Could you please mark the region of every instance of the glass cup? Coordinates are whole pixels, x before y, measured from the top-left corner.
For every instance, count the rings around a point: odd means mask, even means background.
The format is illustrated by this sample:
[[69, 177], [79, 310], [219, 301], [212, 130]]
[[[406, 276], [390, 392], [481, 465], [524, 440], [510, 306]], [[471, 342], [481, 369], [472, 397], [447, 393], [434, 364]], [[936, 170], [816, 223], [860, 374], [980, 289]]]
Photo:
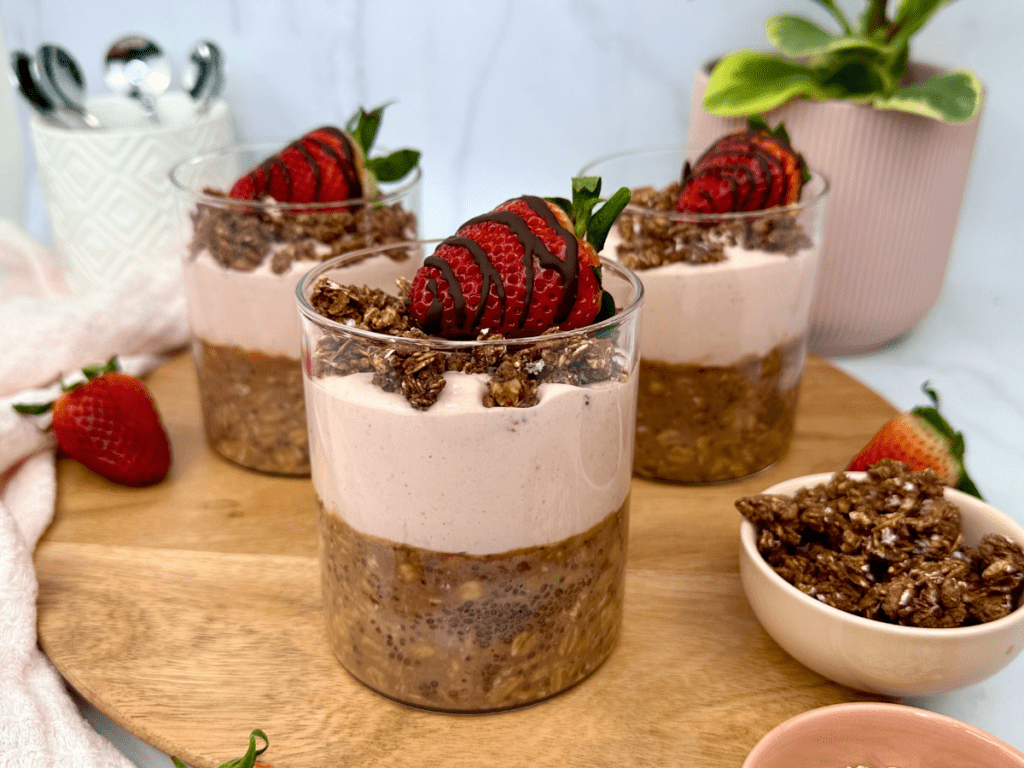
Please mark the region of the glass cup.
[[749, 213], [691, 215], [674, 211], [686, 152], [675, 148], [627, 151], [592, 162], [579, 175], [600, 176], [608, 189], [628, 186], [634, 196], [610, 234], [603, 253], [637, 271], [645, 289], [634, 473], [640, 477], [681, 483], [700, 484], [741, 479], [768, 468], [784, 456], [791, 442], [817, 272], [828, 187], [825, 178], [813, 172], [798, 203]]
[[[286, 142], [233, 147], [194, 158], [175, 167], [170, 175], [178, 202], [185, 283], [204, 425], [209, 444], [222, 456], [246, 468], [274, 474], [304, 476], [310, 473], [300, 354], [300, 327], [293, 294], [302, 276], [321, 261], [375, 245], [415, 240], [420, 210], [420, 171], [418, 167], [402, 182], [380, 185], [381, 195], [371, 199], [355, 199], [342, 202], [289, 204], [272, 201], [242, 201], [225, 197], [235, 180], [284, 146]], [[407, 265], [384, 257], [393, 277], [404, 273]], [[384, 280], [387, 270], [375, 265], [370, 271]]]
[[[323, 277], [346, 284], [344, 256], [313, 269], [298, 288], [313, 480], [318, 502], [321, 570], [328, 639], [337, 659], [356, 679], [385, 696], [421, 708], [455, 712], [484, 712], [517, 707], [555, 695], [587, 677], [607, 658], [619, 636], [622, 616], [638, 361], [637, 333], [643, 288], [633, 274], [616, 263], [603, 262], [603, 282], [620, 309], [614, 317], [578, 330], [514, 340], [452, 341], [394, 336], [364, 330], [324, 317], [312, 292]], [[500, 399], [511, 383], [475, 370], [504, 370], [502, 359], [541, 383], [531, 407], [486, 407], [488, 394]], [[436, 402], [425, 407], [418, 394], [433, 390], [439, 378], [444, 383]], [[430, 242], [406, 246], [419, 260]], [[409, 372], [431, 369], [426, 378]]]

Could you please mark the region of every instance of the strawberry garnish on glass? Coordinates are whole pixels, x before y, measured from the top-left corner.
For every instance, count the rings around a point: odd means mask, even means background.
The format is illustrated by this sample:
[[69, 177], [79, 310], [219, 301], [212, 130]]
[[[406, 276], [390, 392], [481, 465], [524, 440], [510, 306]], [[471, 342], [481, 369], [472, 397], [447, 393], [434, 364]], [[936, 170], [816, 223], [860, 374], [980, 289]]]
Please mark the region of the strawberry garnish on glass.
[[120, 372], [115, 358], [106, 364], [83, 368], [85, 381], [62, 387], [63, 393], [56, 401], [38, 404], [17, 404], [13, 406], [17, 412], [28, 415], [37, 415], [53, 410], [52, 427], [57, 444], [66, 455], [113, 482], [130, 486], [143, 486], [159, 482], [167, 475], [171, 461], [170, 443], [155, 404], [147, 388], [138, 378]]
[[981, 499], [981, 494], [967, 473], [964, 462], [965, 444], [962, 433], [955, 431], [940, 413], [938, 395], [926, 382], [921, 388], [932, 402], [933, 406], [920, 406], [900, 415], [886, 423], [854, 458], [846, 468], [851, 471], [863, 471], [883, 459], [893, 459], [903, 463], [913, 470], [933, 469], [942, 483]]
[[371, 158], [369, 154], [377, 135], [386, 104], [368, 112], [360, 108], [347, 124], [345, 131], [331, 125], [315, 129], [289, 144], [238, 179], [230, 190], [229, 197], [242, 200], [260, 200], [268, 196], [282, 203], [320, 203], [372, 198], [378, 195], [378, 182], [393, 182], [404, 178], [418, 163], [420, 152], [409, 149], [401, 149], [387, 156]]
[[687, 162], [683, 169], [681, 193], [676, 207], [679, 213], [708, 214], [757, 211], [798, 202], [803, 184], [810, 176], [802, 157], [792, 149], [785, 127], [781, 124], [772, 131], [761, 118], [749, 118], [747, 128], [723, 136], [704, 152], [692, 166]]
[[614, 301], [602, 288], [599, 254], [612, 223], [629, 201], [630, 191], [623, 187], [599, 208], [601, 183], [598, 177], [573, 179], [573, 200], [558, 198], [545, 199], [528, 194], [505, 202], [490, 212], [468, 220], [427, 258], [412, 282], [409, 298], [409, 315], [426, 333], [451, 339], [475, 338], [483, 330], [510, 338], [538, 335], [555, 326], [564, 331], [579, 328], [614, 314]]

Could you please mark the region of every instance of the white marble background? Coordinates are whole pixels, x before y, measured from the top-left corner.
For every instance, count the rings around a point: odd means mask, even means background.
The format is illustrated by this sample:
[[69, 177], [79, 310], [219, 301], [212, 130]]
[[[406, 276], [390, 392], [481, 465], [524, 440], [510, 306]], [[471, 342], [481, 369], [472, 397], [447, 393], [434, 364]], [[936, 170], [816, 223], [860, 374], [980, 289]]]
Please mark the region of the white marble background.
[[[140, 31], [160, 41], [180, 72], [191, 44], [206, 36], [222, 44], [228, 64], [227, 98], [234, 111], [240, 139], [291, 138], [319, 124], [343, 122], [357, 107], [392, 101], [379, 139], [381, 146], [412, 146], [424, 151], [424, 235], [448, 235], [463, 219], [520, 193], [566, 194], [570, 176], [591, 158], [628, 147], [685, 142], [692, 73], [699, 64], [726, 50], [764, 47], [763, 22], [773, 12], [800, 12], [825, 22], [827, 16], [810, 0], [520, 0], [516, 1], [333, 0], [0, 0], [0, 20], [7, 51], [53, 40], [70, 49], [83, 66], [92, 94], [103, 93], [100, 59], [109, 43], [123, 32]], [[946, 286], [937, 306], [907, 338], [884, 351], [834, 362], [904, 409], [923, 403], [920, 384], [929, 379], [940, 390], [947, 418], [967, 434], [969, 467], [988, 499], [1024, 523], [1024, 85], [1024, 3], [1020, 0], [961, 0], [944, 9], [915, 39], [915, 59], [976, 70], [988, 90], [985, 112]], [[990, 681], [955, 694], [908, 702], [959, 717], [1024, 750], [1024, 656]], [[45, 241], [49, 230], [24, 129], [26, 110], [18, 106], [25, 157], [25, 226]], [[170, 765], [167, 760], [129, 739], [123, 748], [141, 765]], [[858, 0], [839, 0], [852, 16], [864, 7]], [[117, 740], [123, 735], [98, 718], [104, 731]]]

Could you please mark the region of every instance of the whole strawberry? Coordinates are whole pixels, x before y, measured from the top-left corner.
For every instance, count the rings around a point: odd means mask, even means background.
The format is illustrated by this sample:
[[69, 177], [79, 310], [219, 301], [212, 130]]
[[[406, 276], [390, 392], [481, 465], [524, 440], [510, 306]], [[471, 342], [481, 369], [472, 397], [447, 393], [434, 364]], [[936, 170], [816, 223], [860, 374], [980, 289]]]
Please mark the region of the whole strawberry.
[[938, 410], [938, 394], [926, 384], [921, 387], [934, 405], [915, 408], [887, 422], [852, 460], [847, 469], [853, 471], [862, 471], [886, 458], [900, 461], [913, 470], [931, 468], [944, 484], [980, 498], [981, 494], [968, 475], [964, 463], [965, 444], [962, 433], [954, 431]]
[[82, 369], [87, 380], [64, 388], [64, 393], [54, 402], [35, 405], [14, 405], [15, 410], [24, 414], [41, 414], [53, 408], [53, 433], [59, 446], [64, 453], [98, 474], [116, 483], [132, 486], [148, 485], [162, 480], [168, 473], [171, 460], [170, 443], [154, 403], [145, 385], [138, 379], [118, 371], [117, 362], [113, 359], [104, 366], [93, 366]]
[[806, 166], [801, 156], [792, 149], [785, 128], [780, 124], [773, 132], [760, 118], [751, 118], [746, 128], [720, 138], [690, 167], [689, 162], [684, 166], [680, 196], [676, 206], [678, 212], [699, 214], [756, 211], [797, 202], [807, 174]]
[[614, 303], [601, 287], [600, 252], [612, 223], [631, 198], [628, 189], [622, 188], [597, 210], [601, 184], [599, 177], [573, 179], [573, 201], [555, 197], [549, 200], [527, 195], [504, 202], [492, 211], [465, 222], [453, 237], [445, 239], [419, 270], [412, 283], [408, 301], [410, 316], [427, 333], [452, 339], [475, 338], [483, 329], [512, 338], [537, 335], [555, 326], [562, 330], [578, 329], [614, 312]]
[[309, 132], [251, 170], [235, 182], [229, 194], [233, 199], [256, 200], [269, 196], [280, 202], [296, 203], [337, 202], [358, 198], [372, 198], [378, 193], [377, 182], [397, 181], [407, 175], [417, 164], [421, 153], [407, 148], [384, 157], [368, 158], [369, 153], [378, 132], [386, 104], [369, 112], [360, 109], [348, 122], [345, 131], [329, 125]]

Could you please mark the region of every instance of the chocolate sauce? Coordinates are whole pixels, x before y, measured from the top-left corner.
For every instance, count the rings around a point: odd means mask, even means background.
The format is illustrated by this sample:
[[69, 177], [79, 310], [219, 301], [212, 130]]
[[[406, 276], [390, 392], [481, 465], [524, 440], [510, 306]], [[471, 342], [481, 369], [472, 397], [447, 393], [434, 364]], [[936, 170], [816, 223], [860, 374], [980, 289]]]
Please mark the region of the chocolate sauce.
[[[509, 210], [495, 210], [470, 219], [459, 227], [458, 232], [464, 231], [467, 227], [482, 223], [495, 223], [503, 225], [514, 234], [524, 249], [522, 261], [525, 275], [525, 300], [518, 327], [524, 328], [532, 298], [537, 265], [542, 269], [555, 269], [561, 277], [564, 288], [554, 319], [556, 324], [564, 321], [570, 314], [577, 298], [579, 274], [579, 244], [574, 233], [564, 228], [544, 200], [536, 196], [526, 195], [518, 198], [547, 223], [565, 243], [565, 259], [550, 251], [521, 215]], [[424, 261], [424, 265], [438, 269], [448, 286], [454, 305], [455, 318], [458, 328], [467, 332], [473, 329], [485, 310], [492, 284], [501, 303], [501, 322], [504, 322], [507, 305], [507, 296], [502, 278], [486, 253], [474, 240], [458, 235], [443, 240], [441, 246], [447, 245], [466, 248], [479, 268], [483, 279], [479, 303], [474, 310], [472, 319], [467, 323], [467, 306], [461, 283], [449, 264], [435, 253]], [[427, 333], [437, 333], [441, 327], [442, 306], [438, 293], [436, 280], [431, 279], [425, 287], [432, 292], [433, 298], [423, 325]]]

